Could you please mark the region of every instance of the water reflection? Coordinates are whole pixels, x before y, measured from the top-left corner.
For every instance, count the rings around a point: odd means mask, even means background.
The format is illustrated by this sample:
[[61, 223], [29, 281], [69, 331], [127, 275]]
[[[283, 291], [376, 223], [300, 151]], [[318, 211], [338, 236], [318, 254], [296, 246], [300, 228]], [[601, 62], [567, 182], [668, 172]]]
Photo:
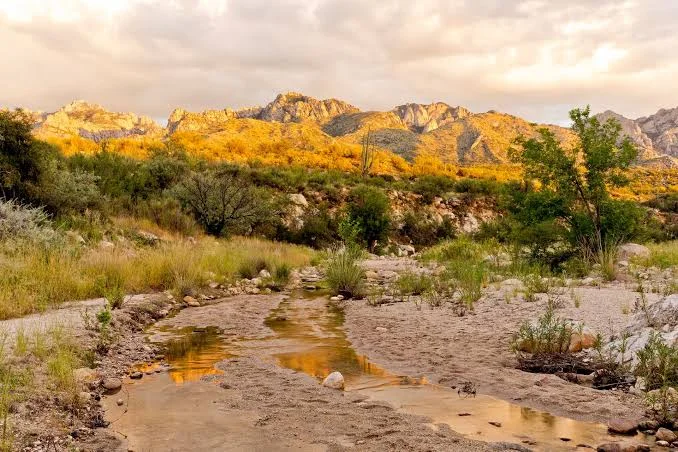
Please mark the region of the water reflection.
[[163, 343], [165, 358], [170, 366], [169, 375], [176, 384], [200, 380], [203, 376], [223, 373], [216, 368], [215, 364], [234, 355], [227, 351], [219, 330], [214, 327], [200, 328], [188, 327], [176, 329], [158, 329], [164, 333], [171, 333], [174, 338]]

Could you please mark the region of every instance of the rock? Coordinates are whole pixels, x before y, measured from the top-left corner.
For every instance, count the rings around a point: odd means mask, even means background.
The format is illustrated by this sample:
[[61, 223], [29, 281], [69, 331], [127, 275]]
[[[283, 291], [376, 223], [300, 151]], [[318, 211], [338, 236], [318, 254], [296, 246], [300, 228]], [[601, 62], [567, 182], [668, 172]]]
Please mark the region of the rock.
[[102, 385], [107, 391], [114, 391], [119, 390], [122, 386], [122, 382], [119, 378], [107, 378], [103, 380]]
[[334, 389], [343, 390], [345, 385], [344, 379], [343, 375], [339, 372], [336, 371], [331, 373], [323, 380], [322, 385]]
[[646, 391], [646, 381], [644, 377], [637, 377], [634, 386], [635, 389], [639, 391]]
[[388, 332], [388, 329], [384, 327], [377, 326], [375, 329], [375, 331], [380, 332]]
[[569, 352], [574, 353], [579, 352], [585, 349], [589, 349], [593, 347], [596, 341], [596, 336], [590, 332], [584, 332], [580, 333], [576, 332], [571, 335], [571, 339], [569, 347]]
[[638, 444], [623, 442], [613, 442], [600, 445], [596, 448], [597, 452], [643, 452], [650, 451], [650, 447], [646, 445], [642, 444]]
[[667, 441], [659, 440], [658, 442], [657, 440], [655, 444], [660, 447], [670, 447], [670, 445]]
[[94, 369], [86, 368], [78, 368], [73, 371], [73, 375], [76, 382], [77, 383], [82, 385], [86, 385], [94, 382], [100, 378], [99, 372]]
[[104, 240], [102, 240], [99, 244], [99, 248], [104, 249], [111, 249], [115, 247], [115, 246], [112, 242]]
[[608, 430], [612, 433], [628, 435], [632, 435], [637, 431], [638, 423], [630, 419], [613, 419], [608, 425]]
[[198, 307], [201, 305], [200, 304], [194, 297], [186, 295], [183, 299], [184, 302], [188, 304], [188, 306], [194, 307]]
[[656, 433], [655, 435], [657, 439], [658, 440], [665, 441], [669, 443], [671, 443], [677, 440], [678, 440], [678, 435], [677, 435], [672, 431], [668, 429], [664, 428], [659, 428]]
[[650, 256], [650, 250], [645, 246], [633, 243], [627, 243], [620, 246], [618, 250], [618, 257], [620, 260], [624, 260], [628, 261], [632, 258], [646, 258]]
[[161, 309], [163, 310], [158, 311], [158, 316], [161, 318], [163, 318], [169, 315], [169, 310], [165, 309]]
[[305, 197], [304, 195], [299, 193], [300, 194], [290, 194], [289, 197], [290, 201], [294, 204], [298, 206], [305, 207], [303, 208], [308, 207], [308, 202]]
[[502, 426], [503, 425], [499, 422], [494, 421], [490, 421], [487, 423], [493, 426], [498, 427], [498, 428]]
[[271, 274], [268, 270], [264, 269], [262, 269], [259, 273], [259, 277], [263, 279], [270, 278], [271, 278]]
[[339, 301], [343, 300], [343, 297], [341, 296], [332, 296], [331, 298], [330, 296], [330, 301]]
[[118, 406], [122, 406], [124, 403], [123, 399], [117, 399], [116, 403]]
[[369, 280], [374, 280], [378, 279], [379, 276], [377, 272], [373, 271], [367, 271], [365, 274], [366, 278]]
[[142, 378], [144, 373], [136, 371], [138, 372], [133, 372], [130, 376], [131, 379], [137, 379], [137, 380]]
[[398, 245], [398, 249], [402, 252], [402, 254], [406, 256], [415, 254], [415, 249], [413, 246], [409, 245]]
[[84, 392], [79, 392], [78, 397], [78, 402], [82, 405], [84, 405], [88, 403], [91, 399], [92, 395], [88, 392], [82, 391]]
[[160, 242], [161, 240], [158, 236], [154, 234], [147, 231], [139, 230], [141, 231], [137, 231], [137, 234], [142, 241], [150, 245], [154, 245]]
[[659, 422], [654, 420], [644, 420], [639, 423], [638, 426], [639, 429], [644, 431], [651, 430], [656, 431], [659, 427]]
[[216, 282], [211, 282], [207, 285], [212, 289], [216, 289], [219, 288], [220, 284]]

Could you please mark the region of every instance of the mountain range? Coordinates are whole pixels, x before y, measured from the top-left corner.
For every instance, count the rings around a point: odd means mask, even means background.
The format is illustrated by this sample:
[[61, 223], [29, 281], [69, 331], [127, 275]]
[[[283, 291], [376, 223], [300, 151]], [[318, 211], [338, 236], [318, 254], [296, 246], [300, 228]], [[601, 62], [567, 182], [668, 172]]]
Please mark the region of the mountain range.
[[[32, 118], [35, 136], [46, 139], [63, 139], [77, 137], [97, 143], [118, 139], [163, 139], [180, 134], [198, 136], [203, 140], [212, 140], [215, 146], [237, 139], [247, 143], [284, 142], [289, 146], [313, 150], [338, 144], [357, 146], [363, 135], [370, 129], [376, 146], [411, 161], [420, 156], [429, 156], [454, 165], [499, 164], [508, 162], [507, 151], [517, 135], [532, 137], [541, 126], [550, 129], [562, 142], [575, 139], [569, 129], [553, 125], [532, 123], [512, 115], [493, 111], [474, 113], [461, 106], [452, 106], [442, 102], [427, 104], [408, 103], [386, 111], [362, 111], [349, 103], [336, 99], [319, 100], [299, 93], [290, 92], [279, 95], [265, 107], [253, 107], [235, 110], [229, 109], [191, 112], [178, 108], [171, 113], [164, 128], [150, 118], [132, 113], [111, 112], [99, 105], [77, 100], [52, 113], [23, 110]], [[622, 123], [623, 132], [631, 138], [640, 150], [639, 164], [663, 167], [678, 167], [678, 108], [660, 110], [654, 115], [632, 120], [609, 110], [597, 115], [604, 120], [613, 117]]]

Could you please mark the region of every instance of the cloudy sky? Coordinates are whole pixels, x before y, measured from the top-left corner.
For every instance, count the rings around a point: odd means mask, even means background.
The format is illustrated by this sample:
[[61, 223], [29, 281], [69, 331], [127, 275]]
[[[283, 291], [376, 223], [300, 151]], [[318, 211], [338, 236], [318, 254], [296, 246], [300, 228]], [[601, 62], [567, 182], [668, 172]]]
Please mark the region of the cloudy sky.
[[19, 106], [50, 111], [76, 98], [96, 102], [112, 110], [135, 111], [163, 121], [176, 105], [194, 110], [267, 104], [278, 92], [294, 90], [320, 98], [333, 97], [344, 99], [363, 109], [387, 109], [406, 102], [443, 101], [479, 112], [495, 108], [537, 121], [564, 123], [568, 109], [589, 103], [597, 111], [609, 108], [631, 117], [651, 114], [661, 107], [678, 107], [678, 0], [171, 0], [0, 0], [0, 106]]

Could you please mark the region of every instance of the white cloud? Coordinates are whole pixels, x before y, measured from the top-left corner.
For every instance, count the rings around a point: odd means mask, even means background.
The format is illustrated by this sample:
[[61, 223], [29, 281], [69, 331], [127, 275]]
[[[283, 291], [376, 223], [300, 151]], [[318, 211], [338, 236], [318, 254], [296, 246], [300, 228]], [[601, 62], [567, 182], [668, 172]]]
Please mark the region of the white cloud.
[[673, 29], [678, 17], [678, 3], [671, 0], [622, 1], [604, 0], [571, 0], [563, 3], [534, 0], [376, 0], [369, 3], [359, 0], [117, 0], [0, 0], [0, 41], [12, 44], [1, 46], [0, 105], [19, 105], [50, 110], [75, 98], [86, 98], [114, 109], [131, 110], [158, 118], [166, 116], [172, 107], [181, 105], [193, 109], [216, 108], [266, 103], [279, 91], [298, 90], [319, 97], [340, 97], [365, 109], [386, 109], [403, 102], [440, 100], [477, 110], [498, 109], [525, 116], [532, 120], [561, 121], [570, 107], [591, 103], [594, 109], [612, 108], [630, 116], [647, 115], [660, 107], [678, 106], [678, 93], [674, 88], [678, 67], [672, 60], [678, 41]]

